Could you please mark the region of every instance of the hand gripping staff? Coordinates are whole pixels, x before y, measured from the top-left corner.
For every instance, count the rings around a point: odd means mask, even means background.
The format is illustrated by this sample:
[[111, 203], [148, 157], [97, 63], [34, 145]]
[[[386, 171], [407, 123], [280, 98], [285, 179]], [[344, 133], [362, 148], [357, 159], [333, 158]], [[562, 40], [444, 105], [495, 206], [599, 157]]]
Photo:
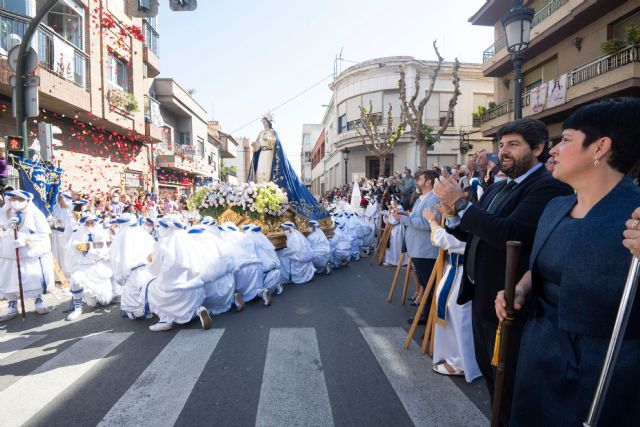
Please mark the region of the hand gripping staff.
[[522, 243], [517, 241], [508, 241], [506, 244], [506, 258], [505, 291], [507, 317], [499, 323], [496, 333], [496, 338], [494, 352], [494, 358], [491, 363], [497, 367], [494, 390], [494, 398], [492, 408], [491, 427], [497, 427], [500, 425], [500, 412], [504, 383], [504, 376], [509, 343], [509, 336], [511, 323], [514, 317], [514, 303], [515, 289], [517, 282], [517, 267], [520, 254]]

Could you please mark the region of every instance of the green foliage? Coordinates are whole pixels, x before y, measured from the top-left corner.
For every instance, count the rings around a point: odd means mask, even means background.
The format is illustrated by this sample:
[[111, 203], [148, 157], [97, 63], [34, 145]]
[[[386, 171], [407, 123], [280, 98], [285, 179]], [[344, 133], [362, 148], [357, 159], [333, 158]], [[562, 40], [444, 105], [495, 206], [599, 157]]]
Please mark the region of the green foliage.
[[487, 107], [483, 106], [478, 106], [478, 107], [475, 112], [472, 113], [472, 118], [475, 119], [480, 119], [485, 115], [487, 111]]
[[490, 101], [488, 104], [487, 109], [489, 110], [493, 109], [497, 107], [497, 103], [493, 101]]
[[137, 98], [131, 93], [119, 90], [113, 89], [108, 92], [108, 100], [111, 106], [124, 110], [130, 113], [134, 113], [139, 111], [139, 104]]
[[262, 215], [262, 214], [257, 212], [257, 211], [246, 210], [239, 206], [232, 206], [231, 209], [233, 211], [239, 215], [244, 216], [246, 216], [253, 220], [255, 220], [259, 219]]
[[208, 187], [203, 187], [196, 191], [196, 192], [192, 197], [187, 200], [187, 206], [190, 211], [197, 210], [201, 205], [208, 191]]
[[626, 38], [628, 43], [631, 44], [636, 44], [640, 43], [640, 26], [637, 25], [632, 23], [633, 24], [629, 24], [626, 28]]
[[220, 216], [227, 208], [226, 206], [217, 206], [213, 207], [210, 207], [203, 209], [200, 210], [200, 214], [203, 216], [210, 216], [214, 218], [216, 218]]
[[620, 39], [615, 38], [606, 41], [601, 44], [601, 50], [604, 54], [609, 55], [613, 54], [617, 52], [624, 47], [625, 47], [626, 43]]
[[432, 146], [439, 141], [438, 140], [438, 139], [434, 133], [434, 128], [428, 125], [424, 124], [422, 127], [423, 132], [425, 136], [425, 143], [427, 147], [431, 147]]

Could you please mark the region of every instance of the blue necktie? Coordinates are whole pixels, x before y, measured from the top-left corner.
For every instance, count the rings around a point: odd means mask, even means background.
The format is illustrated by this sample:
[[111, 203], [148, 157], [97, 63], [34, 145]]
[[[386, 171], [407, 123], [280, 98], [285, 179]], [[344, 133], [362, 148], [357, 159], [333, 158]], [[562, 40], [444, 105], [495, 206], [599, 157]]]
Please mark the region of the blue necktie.
[[21, 224], [23, 216], [23, 212], [21, 211], [16, 211], [16, 217], [18, 218], [18, 222], [17, 225], [19, 226]]
[[94, 234], [90, 233], [88, 235], [88, 242], [93, 242], [93, 235]]

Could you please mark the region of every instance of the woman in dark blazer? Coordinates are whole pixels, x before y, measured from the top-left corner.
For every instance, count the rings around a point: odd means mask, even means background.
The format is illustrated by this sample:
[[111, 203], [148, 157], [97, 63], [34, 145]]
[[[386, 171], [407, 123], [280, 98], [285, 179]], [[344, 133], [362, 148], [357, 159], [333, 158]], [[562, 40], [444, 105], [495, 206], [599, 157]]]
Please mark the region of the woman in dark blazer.
[[[640, 159], [640, 98], [619, 98], [585, 106], [578, 110], [565, 121], [562, 141], [551, 149], [554, 177], [572, 186], [576, 194], [551, 200], [539, 221], [530, 261], [530, 269], [516, 287], [515, 309], [519, 309], [526, 299], [532, 299], [532, 309], [524, 328], [520, 348], [512, 406], [510, 426], [581, 426], [587, 415], [603, 363], [632, 256], [622, 244], [626, 221], [633, 210], [640, 205], [640, 191], [626, 175]], [[640, 426], [640, 295], [637, 295], [600, 421], [601, 426]], [[496, 313], [501, 321], [506, 315], [504, 295], [501, 291], [496, 300]]]

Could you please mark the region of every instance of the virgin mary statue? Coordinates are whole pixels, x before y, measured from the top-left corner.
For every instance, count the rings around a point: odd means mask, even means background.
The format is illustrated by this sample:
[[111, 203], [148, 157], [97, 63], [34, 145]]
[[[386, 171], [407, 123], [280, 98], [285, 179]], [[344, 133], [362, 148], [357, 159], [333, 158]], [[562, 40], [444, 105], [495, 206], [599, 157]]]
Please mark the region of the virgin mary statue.
[[320, 205], [297, 175], [286, 157], [279, 138], [272, 126], [273, 119], [268, 112], [262, 119], [263, 129], [258, 136], [253, 146], [254, 152], [248, 174], [247, 181], [253, 181], [257, 183], [273, 182], [287, 192], [290, 207], [295, 213], [309, 219], [320, 220], [328, 218], [328, 212]]

